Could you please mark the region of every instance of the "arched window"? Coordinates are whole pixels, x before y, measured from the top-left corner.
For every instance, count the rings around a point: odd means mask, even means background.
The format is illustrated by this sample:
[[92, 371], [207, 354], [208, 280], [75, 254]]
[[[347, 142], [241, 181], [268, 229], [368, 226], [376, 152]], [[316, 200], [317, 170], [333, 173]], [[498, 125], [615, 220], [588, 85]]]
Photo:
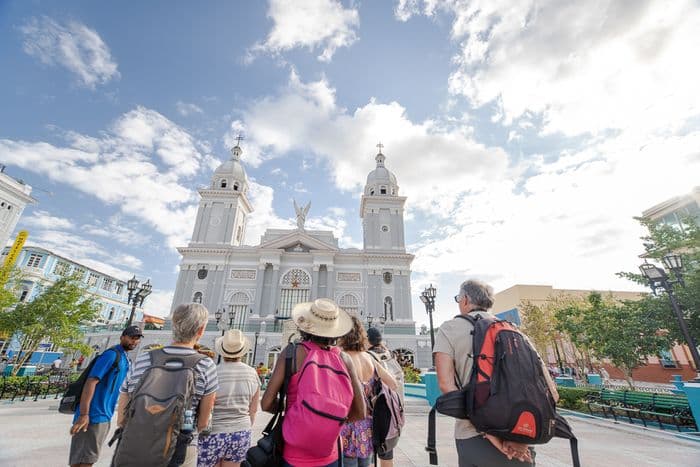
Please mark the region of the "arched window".
[[380, 194], [384, 195], [387, 194], [387, 187], [385, 186], [381, 186], [380, 190]]
[[386, 320], [392, 321], [394, 320], [393, 307], [393, 302], [392, 297], [387, 296], [384, 300], [384, 316]]
[[280, 318], [286, 318], [290, 317], [292, 308], [298, 303], [309, 301], [310, 294], [311, 278], [309, 274], [302, 269], [290, 269], [282, 278], [280, 283], [281, 287], [280, 307], [276, 316]]
[[357, 297], [353, 294], [347, 293], [339, 298], [338, 303], [339, 307], [351, 314], [356, 314], [354, 315], [359, 316], [359, 301]]
[[240, 183], [236, 182], [233, 185], [233, 189], [234, 191], [238, 191], [239, 189], [239, 184]]
[[370, 195], [374, 195], [374, 189], [370, 189]]
[[203, 298], [203, 296], [202, 292], [196, 292], [193, 297], [193, 302], [196, 303], [200, 303], [201, 305]]
[[227, 181], [226, 179], [222, 179], [220, 183], [220, 187], [222, 188], [226, 188], [227, 186]]
[[[250, 298], [246, 293], [240, 291], [233, 294], [230, 300], [229, 311], [233, 313], [232, 328], [243, 330], [247, 315], [249, 310]], [[229, 320], [232, 316], [228, 316]]]

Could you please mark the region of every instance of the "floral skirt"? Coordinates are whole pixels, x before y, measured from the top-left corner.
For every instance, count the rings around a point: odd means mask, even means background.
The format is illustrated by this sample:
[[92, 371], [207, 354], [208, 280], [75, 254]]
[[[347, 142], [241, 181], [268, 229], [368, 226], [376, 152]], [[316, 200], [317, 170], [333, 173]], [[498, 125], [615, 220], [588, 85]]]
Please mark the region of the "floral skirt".
[[341, 430], [341, 438], [343, 446], [343, 455], [347, 457], [356, 458], [367, 458], [371, 457], [373, 453], [372, 442], [372, 418], [368, 417], [358, 421], [345, 424]]
[[251, 430], [244, 430], [231, 433], [214, 433], [206, 436], [202, 435], [199, 436], [197, 467], [213, 467], [221, 460], [239, 463], [245, 460], [247, 452], [251, 444]]

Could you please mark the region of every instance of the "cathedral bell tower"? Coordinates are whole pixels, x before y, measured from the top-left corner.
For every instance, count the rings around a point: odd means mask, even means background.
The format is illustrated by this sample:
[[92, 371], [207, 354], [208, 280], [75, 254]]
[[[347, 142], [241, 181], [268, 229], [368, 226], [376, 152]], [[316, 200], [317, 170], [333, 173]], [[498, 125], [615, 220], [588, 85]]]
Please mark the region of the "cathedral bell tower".
[[248, 216], [253, 210], [247, 197], [248, 183], [246, 173], [240, 161], [242, 150], [238, 143], [231, 151], [232, 157], [216, 169], [212, 177], [210, 187], [198, 190], [201, 197], [191, 242], [192, 246], [198, 244], [222, 244], [236, 246], [240, 246], [244, 240]]
[[403, 212], [406, 198], [398, 195], [399, 189], [395, 175], [385, 167], [385, 156], [382, 152], [383, 144], [378, 144], [379, 151], [375, 158], [376, 168], [368, 174], [363, 196], [361, 200], [360, 215], [363, 220], [363, 227], [364, 249], [367, 253], [378, 252], [405, 253], [404, 224]]

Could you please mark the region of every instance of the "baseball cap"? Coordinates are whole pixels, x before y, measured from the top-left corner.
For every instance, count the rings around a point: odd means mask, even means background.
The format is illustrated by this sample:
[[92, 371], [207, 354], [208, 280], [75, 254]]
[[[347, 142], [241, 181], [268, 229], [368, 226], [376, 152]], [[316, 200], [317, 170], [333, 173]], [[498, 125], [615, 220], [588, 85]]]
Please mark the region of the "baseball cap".
[[143, 335], [140, 328], [135, 325], [131, 325], [133, 326], [129, 326], [123, 330], [122, 335], [122, 336], [135, 337], [143, 337]]

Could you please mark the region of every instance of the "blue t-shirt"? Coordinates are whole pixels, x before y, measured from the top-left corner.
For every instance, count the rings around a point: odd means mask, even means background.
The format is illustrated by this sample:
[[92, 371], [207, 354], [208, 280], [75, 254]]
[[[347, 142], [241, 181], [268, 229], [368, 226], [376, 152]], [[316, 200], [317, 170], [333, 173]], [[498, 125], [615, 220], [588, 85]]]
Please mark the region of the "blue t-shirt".
[[[119, 390], [127, 374], [129, 366], [129, 362], [125, 350], [120, 344], [107, 350], [97, 357], [96, 361], [87, 378], [97, 378], [99, 381], [95, 388], [95, 392], [92, 399], [90, 407], [90, 424], [109, 422], [111, 420], [119, 397]], [[119, 353], [119, 357], [118, 367], [113, 369], [113, 365], [115, 361], [115, 352]], [[78, 407], [75, 412], [74, 421], [80, 416], [80, 408]]]

